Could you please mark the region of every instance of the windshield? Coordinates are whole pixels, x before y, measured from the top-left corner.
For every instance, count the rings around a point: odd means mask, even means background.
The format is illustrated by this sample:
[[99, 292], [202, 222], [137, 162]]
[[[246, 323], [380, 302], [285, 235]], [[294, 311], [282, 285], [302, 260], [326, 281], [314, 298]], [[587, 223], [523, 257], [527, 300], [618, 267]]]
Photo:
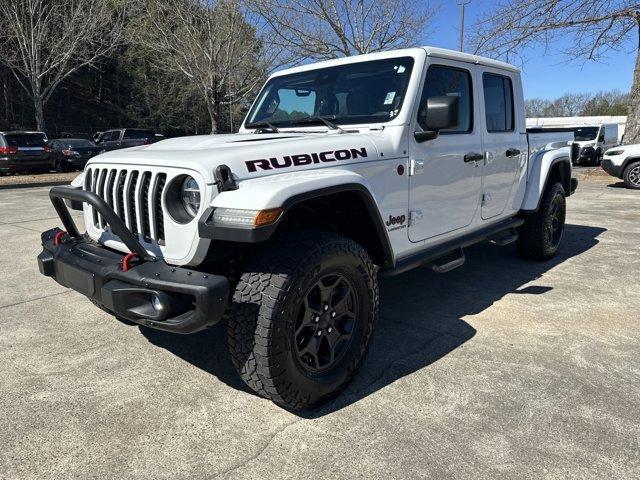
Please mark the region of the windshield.
[[596, 139], [600, 127], [582, 127], [574, 129], [575, 139], [577, 141], [587, 141]]
[[84, 139], [63, 139], [59, 141], [67, 146], [74, 147], [96, 147], [96, 145], [91, 141]]
[[281, 127], [305, 124], [305, 119], [319, 116], [327, 118], [336, 124], [355, 124], [388, 122], [399, 114], [405, 95], [414, 62], [411, 57], [397, 58], [355, 63], [281, 76], [273, 78], [265, 85], [248, 116], [246, 127], [251, 128], [262, 121]]

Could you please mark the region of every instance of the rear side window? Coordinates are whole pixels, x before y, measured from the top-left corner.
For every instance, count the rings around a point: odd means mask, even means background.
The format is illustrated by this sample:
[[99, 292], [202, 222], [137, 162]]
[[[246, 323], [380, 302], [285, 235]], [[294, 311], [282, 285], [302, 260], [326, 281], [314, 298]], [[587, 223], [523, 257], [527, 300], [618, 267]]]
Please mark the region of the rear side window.
[[[472, 104], [472, 83], [469, 71], [457, 68], [440, 65], [432, 65], [428, 70], [420, 104], [423, 105], [430, 97], [445, 96], [456, 96], [460, 98], [459, 105], [458, 127], [454, 129], [443, 130], [439, 133], [467, 133], [472, 131], [473, 127]], [[422, 128], [427, 129], [423, 119], [418, 116], [418, 122]]]
[[142, 139], [153, 138], [155, 135], [153, 131], [143, 130], [139, 130], [127, 129], [124, 133], [124, 137], [122, 138], [129, 139]]
[[105, 141], [115, 141], [119, 139], [119, 131], [106, 131], [102, 136], [102, 140]]
[[486, 127], [488, 132], [505, 132], [514, 130], [513, 93], [511, 79], [507, 77], [488, 73], [483, 73], [483, 84]]
[[27, 147], [43, 147], [45, 144], [44, 138], [38, 134], [6, 134], [5, 137], [8, 146]]

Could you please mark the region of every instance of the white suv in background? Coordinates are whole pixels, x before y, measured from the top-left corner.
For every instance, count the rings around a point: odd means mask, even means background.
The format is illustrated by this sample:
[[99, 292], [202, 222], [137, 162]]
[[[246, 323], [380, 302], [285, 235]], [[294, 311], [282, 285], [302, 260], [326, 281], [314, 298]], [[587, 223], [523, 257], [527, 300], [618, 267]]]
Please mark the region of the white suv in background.
[[606, 172], [613, 176], [623, 180], [627, 188], [636, 189], [640, 189], [640, 144], [628, 145], [615, 147], [606, 151], [603, 158], [602, 167]]

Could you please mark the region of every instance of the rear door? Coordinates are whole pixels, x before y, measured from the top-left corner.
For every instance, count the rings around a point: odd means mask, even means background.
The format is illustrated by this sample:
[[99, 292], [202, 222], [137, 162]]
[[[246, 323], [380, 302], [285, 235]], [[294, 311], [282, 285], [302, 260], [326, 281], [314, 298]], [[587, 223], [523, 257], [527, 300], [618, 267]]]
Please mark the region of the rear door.
[[[477, 99], [474, 81], [476, 65], [438, 59], [428, 67], [423, 88], [420, 105], [424, 104], [428, 98], [440, 96], [456, 96], [460, 98], [459, 122], [457, 128], [439, 132], [438, 138], [420, 143], [411, 134], [409, 138], [409, 151], [412, 168], [409, 187], [409, 202], [412, 219], [408, 232], [410, 241], [416, 242], [469, 226], [476, 213], [481, 193], [481, 179], [482, 141], [480, 127], [475, 120]], [[416, 130], [426, 128], [418, 117]]]
[[484, 115], [482, 138], [484, 156], [481, 215], [483, 219], [488, 219], [499, 215], [504, 212], [507, 205], [514, 192], [513, 188], [521, 170], [525, 166], [527, 153], [527, 144], [525, 130], [520, 134], [518, 122], [519, 117], [515, 115], [515, 102], [514, 85], [518, 85], [516, 75], [509, 72], [482, 66], [479, 70], [479, 78], [482, 108]]

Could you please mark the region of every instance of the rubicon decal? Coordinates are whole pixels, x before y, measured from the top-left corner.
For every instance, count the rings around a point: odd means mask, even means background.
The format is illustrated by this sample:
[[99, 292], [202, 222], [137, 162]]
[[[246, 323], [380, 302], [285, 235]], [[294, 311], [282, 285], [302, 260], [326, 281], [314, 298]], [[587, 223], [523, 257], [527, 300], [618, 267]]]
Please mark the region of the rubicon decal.
[[245, 162], [249, 172], [256, 172], [257, 169], [266, 170], [285, 168], [293, 166], [300, 166], [323, 163], [327, 163], [367, 157], [367, 152], [365, 147], [360, 148], [354, 148], [320, 152], [316, 153], [308, 153], [292, 155], [287, 155], [280, 158], [276, 157], [251, 160]]

